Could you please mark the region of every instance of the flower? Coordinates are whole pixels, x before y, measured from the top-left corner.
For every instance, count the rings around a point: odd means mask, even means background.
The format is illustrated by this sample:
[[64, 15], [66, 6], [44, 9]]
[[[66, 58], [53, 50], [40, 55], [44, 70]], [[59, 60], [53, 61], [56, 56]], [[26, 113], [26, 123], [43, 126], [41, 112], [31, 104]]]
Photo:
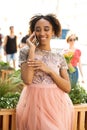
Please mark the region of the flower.
[[73, 57], [74, 53], [69, 51], [68, 53], [68, 51], [64, 53], [64, 56], [68, 65], [69, 69], [70, 74], [71, 73], [75, 72], [75, 68], [72, 66], [71, 61]]

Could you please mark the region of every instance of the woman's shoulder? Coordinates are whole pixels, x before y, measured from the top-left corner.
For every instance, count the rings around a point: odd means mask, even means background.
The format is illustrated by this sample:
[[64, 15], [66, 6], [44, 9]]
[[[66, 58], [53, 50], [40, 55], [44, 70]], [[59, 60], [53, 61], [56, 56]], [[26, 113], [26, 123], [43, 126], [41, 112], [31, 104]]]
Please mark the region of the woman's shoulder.
[[19, 54], [19, 67], [21, 64], [22, 63], [26, 61], [28, 56], [29, 48], [28, 46], [24, 46], [24, 47], [20, 49]]
[[77, 48], [74, 50], [80, 52], [82, 51], [78, 48]]
[[55, 56], [57, 59], [61, 61], [64, 60], [64, 54], [62, 52], [61, 50], [61, 52], [57, 52]]
[[81, 55], [81, 50], [78, 48], [76, 48], [75, 51], [77, 53], [80, 55]]
[[63, 51], [59, 52], [55, 55], [58, 57], [55, 58], [59, 61], [57, 62], [61, 64], [61, 68], [64, 68], [62, 69], [66, 68], [67, 69], [68, 68], [67, 65], [66, 61], [64, 57], [64, 54], [61, 52]]

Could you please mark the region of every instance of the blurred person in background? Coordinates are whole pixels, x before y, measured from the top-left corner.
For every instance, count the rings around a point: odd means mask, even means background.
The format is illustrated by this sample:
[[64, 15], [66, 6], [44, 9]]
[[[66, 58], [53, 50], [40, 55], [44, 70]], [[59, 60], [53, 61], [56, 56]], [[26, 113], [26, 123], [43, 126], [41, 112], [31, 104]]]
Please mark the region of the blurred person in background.
[[79, 49], [75, 46], [76, 42], [78, 39], [77, 35], [72, 31], [71, 30], [69, 31], [68, 32], [66, 36], [66, 42], [68, 45], [68, 49], [64, 50], [64, 54], [65, 53], [68, 55], [70, 55], [69, 59], [70, 58], [71, 58], [70, 63], [68, 65], [69, 69], [71, 68], [69, 67], [74, 67], [72, 68], [71, 69], [72, 69], [71, 72], [68, 70], [69, 75], [71, 83], [72, 86], [76, 85], [78, 82], [79, 77], [79, 73], [80, 71], [82, 82], [83, 84], [84, 82], [83, 73], [82, 69], [81, 56], [81, 50]]
[[25, 46], [26, 46], [26, 41], [29, 37], [30, 35], [30, 31], [28, 31], [28, 35], [27, 33], [24, 37], [21, 38], [20, 43], [18, 47], [21, 48]]
[[10, 26], [9, 28], [10, 34], [5, 37], [4, 42], [4, 46], [3, 44], [4, 48], [4, 55], [6, 56], [6, 60], [9, 64], [10, 65], [12, 59], [13, 64], [13, 68], [16, 68], [16, 64], [17, 50], [17, 37], [14, 33], [14, 26]]
[[3, 39], [4, 37], [1, 31], [1, 27], [0, 29], [0, 54], [2, 54], [2, 49]]
[[21, 31], [18, 33], [17, 39], [18, 38], [17, 42], [18, 40], [18, 48], [20, 43], [20, 42], [23, 36], [21, 35], [23, 35]]

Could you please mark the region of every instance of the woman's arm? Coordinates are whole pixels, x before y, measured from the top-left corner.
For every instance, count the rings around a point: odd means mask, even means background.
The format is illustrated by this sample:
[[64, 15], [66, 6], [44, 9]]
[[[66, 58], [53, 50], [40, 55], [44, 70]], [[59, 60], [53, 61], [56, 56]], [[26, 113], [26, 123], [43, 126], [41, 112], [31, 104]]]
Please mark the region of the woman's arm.
[[66, 69], [61, 69], [60, 71], [60, 75], [59, 75], [51, 69], [49, 72], [49, 74], [52, 78], [59, 88], [68, 93], [70, 92], [71, 88], [70, 79], [69, 81], [69, 76]]
[[31, 49], [30, 48], [28, 60], [26, 62], [22, 63], [21, 68], [21, 75], [22, 79], [26, 85], [27, 83], [28, 85], [32, 83], [32, 81], [34, 73], [33, 67], [28, 65], [29, 60], [31, 62], [32, 62], [34, 58], [34, 51]]
[[[34, 61], [34, 56], [35, 48], [36, 48], [34, 44], [33, 45], [32, 40], [34, 40], [34, 35], [36, 34], [32, 34], [27, 40], [27, 43], [29, 47], [28, 58], [26, 62], [21, 65], [21, 76], [25, 84], [31, 84], [33, 79], [34, 74], [34, 70], [32, 65], [33, 59]], [[29, 63], [30, 63], [30, 64], [29, 65]]]
[[82, 82], [84, 82], [83, 71], [82, 70], [82, 66], [81, 59], [79, 57], [79, 61], [78, 65], [81, 76], [82, 80]]

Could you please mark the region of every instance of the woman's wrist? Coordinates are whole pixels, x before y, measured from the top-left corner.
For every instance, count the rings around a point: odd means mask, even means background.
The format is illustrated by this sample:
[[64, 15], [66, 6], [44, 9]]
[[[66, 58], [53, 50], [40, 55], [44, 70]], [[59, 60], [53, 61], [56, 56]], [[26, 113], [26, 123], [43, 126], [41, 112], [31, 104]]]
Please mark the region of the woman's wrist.
[[84, 81], [84, 77], [82, 77], [82, 81]]

